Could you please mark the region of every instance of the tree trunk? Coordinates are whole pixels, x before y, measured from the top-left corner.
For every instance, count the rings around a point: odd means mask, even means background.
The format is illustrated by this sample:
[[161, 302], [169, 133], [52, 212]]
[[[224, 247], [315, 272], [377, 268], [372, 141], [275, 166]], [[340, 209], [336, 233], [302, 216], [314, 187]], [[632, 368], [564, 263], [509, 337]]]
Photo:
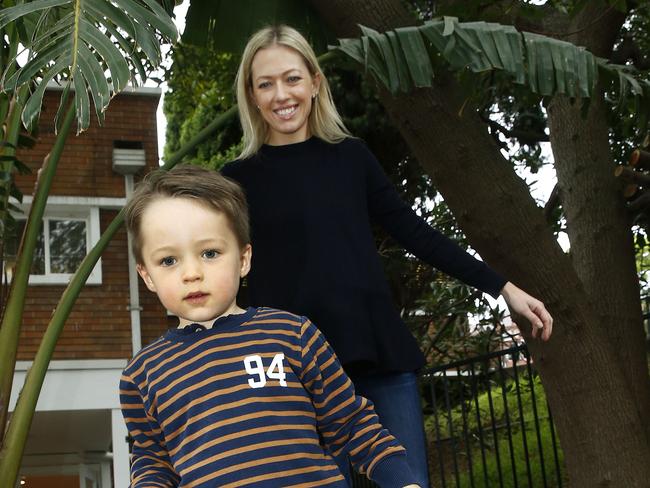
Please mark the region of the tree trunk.
[[[438, 72], [435, 87], [393, 97], [382, 91], [380, 99], [412, 150], [440, 191], [473, 246], [490, 265], [524, 288], [543, 300], [555, 318], [555, 330], [550, 343], [528, 342], [541, 375], [557, 426], [572, 486], [579, 487], [646, 487], [650, 474], [650, 448], [640, 411], [650, 409], [650, 403], [636, 404], [638, 397], [632, 394], [625, 371], [630, 365], [621, 363], [606, 331], [619, 328], [619, 318], [601, 313], [601, 307], [596, 309], [590, 296], [592, 286], [587, 287], [567, 256], [563, 253], [524, 183], [515, 174], [511, 164], [504, 159], [475, 110], [466, 105], [466, 96], [452, 77]], [[379, 0], [371, 3], [364, 0], [310, 0], [339, 38], [356, 36], [358, 23], [380, 30], [416, 23], [398, 0]], [[638, 291], [619, 283], [636, 301], [624, 316], [631, 317], [638, 312]], [[618, 250], [630, 246], [629, 232], [624, 236], [616, 235]], [[602, 253], [611, 251], [594, 246], [592, 252], [606, 262], [612, 256]], [[530, 339], [530, 325], [522, 326], [524, 336]], [[608, 279], [610, 290], [620, 285]], [[612, 304], [608, 296], [601, 305]], [[635, 345], [625, 344], [631, 351]]]
[[[650, 440], [650, 380], [647, 373], [647, 357], [639, 296], [640, 294], [630, 220], [619, 185], [613, 173], [615, 165], [609, 146], [609, 132], [603, 94], [591, 100], [586, 116], [581, 115], [581, 102], [572, 103], [564, 96], [556, 96], [548, 107], [548, 120], [558, 182], [571, 248], [572, 264], [586, 291], [614, 352], [623, 366], [627, 384], [633, 395], [648, 438]], [[592, 2], [565, 27], [571, 41], [585, 47], [597, 55], [608, 58], [625, 18], [622, 12]]]

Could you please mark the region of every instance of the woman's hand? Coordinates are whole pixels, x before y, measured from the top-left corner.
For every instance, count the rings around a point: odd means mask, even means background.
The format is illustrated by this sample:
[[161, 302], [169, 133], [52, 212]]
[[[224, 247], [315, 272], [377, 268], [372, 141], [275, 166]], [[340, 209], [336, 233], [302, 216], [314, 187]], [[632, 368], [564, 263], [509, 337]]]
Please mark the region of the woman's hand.
[[542, 302], [531, 296], [510, 282], [507, 282], [501, 291], [501, 293], [512, 312], [523, 316], [531, 322], [532, 326], [532, 335], [535, 339], [541, 331], [541, 339], [546, 341], [551, 337], [552, 329], [553, 319]]

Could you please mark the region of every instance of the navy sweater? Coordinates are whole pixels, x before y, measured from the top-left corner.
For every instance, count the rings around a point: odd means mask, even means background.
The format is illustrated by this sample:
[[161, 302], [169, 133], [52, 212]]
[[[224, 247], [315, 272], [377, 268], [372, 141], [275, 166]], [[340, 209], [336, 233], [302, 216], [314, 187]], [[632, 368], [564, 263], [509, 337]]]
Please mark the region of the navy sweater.
[[199, 330], [196, 325], [173, 330], [138, 353], [125, 369], [120, 384], [122, 411], [133, 443], [131, 475], [133, 488], [146, 487], [270, 487], [289, 486], [348, 487], [331, 456], [348, 455], [354, 466], [384, 488], [403, 487], [414, 480], [408, 467], [404, 450], [379, 423], [371, 403], [363, 397], [358, 397], [330, 347], [318, 330], [305, 318], [275, 310], [250, 308], [245, 313], [219, 318], [209, 330]]
[[238, 181], [245, 189], [250, 209], [253, 248], [252, 269], [248, 279], [248, 297], [251, 304], [276, 307], [309, 317], [317, 323], [346, 367], [363, 365], [362, 370], [383, 372], [416, 370], [424, 364], [424, 359], [415, 340], [402, 321], [394, 305], [376, 248], [371, 223], [379, 223], [409, 252], [447, 274], [494, 296], [498, 295], [506, 280], [421, 219], [401, 198], [373, 155], [361, 140], [349, 138], [338, 144], [329, 144], [313, 136], [304, 142], [281, 146], [264, 145], [252, 158], [228, 163], [221, 173]]

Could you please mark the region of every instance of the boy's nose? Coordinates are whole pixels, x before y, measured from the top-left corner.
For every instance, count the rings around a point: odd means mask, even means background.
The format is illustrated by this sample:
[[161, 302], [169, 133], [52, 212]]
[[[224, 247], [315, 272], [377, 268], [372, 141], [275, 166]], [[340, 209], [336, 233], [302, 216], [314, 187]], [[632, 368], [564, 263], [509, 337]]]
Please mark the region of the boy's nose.
[[183, 270], [183, 282], [191, 282], [199, 280], [202, 278], [202, 274], [200, 266], [196, 263], [190, 262], [192, 263], [186, 263]]

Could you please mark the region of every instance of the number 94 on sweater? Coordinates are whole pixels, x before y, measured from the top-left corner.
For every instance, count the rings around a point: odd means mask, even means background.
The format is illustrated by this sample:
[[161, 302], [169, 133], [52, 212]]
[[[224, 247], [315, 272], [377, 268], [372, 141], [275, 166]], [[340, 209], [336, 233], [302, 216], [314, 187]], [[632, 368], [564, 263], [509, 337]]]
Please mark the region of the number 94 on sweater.
[[247, 373], [253, 377], [249, 378], [248, 381], [249, 385], [253, 388], [261, 388], [265, 386], [267, 382], [267, 378], [273, 380], [278, 380], [280, 386], [285, 387], [287, 386], [283, 363], [284, 358], [284, 354], [280, 353], [274, 356], [269, 368], [265, 371], [261, 356], [257, 355], [248, 356], [244, 358], [244, 363]]

